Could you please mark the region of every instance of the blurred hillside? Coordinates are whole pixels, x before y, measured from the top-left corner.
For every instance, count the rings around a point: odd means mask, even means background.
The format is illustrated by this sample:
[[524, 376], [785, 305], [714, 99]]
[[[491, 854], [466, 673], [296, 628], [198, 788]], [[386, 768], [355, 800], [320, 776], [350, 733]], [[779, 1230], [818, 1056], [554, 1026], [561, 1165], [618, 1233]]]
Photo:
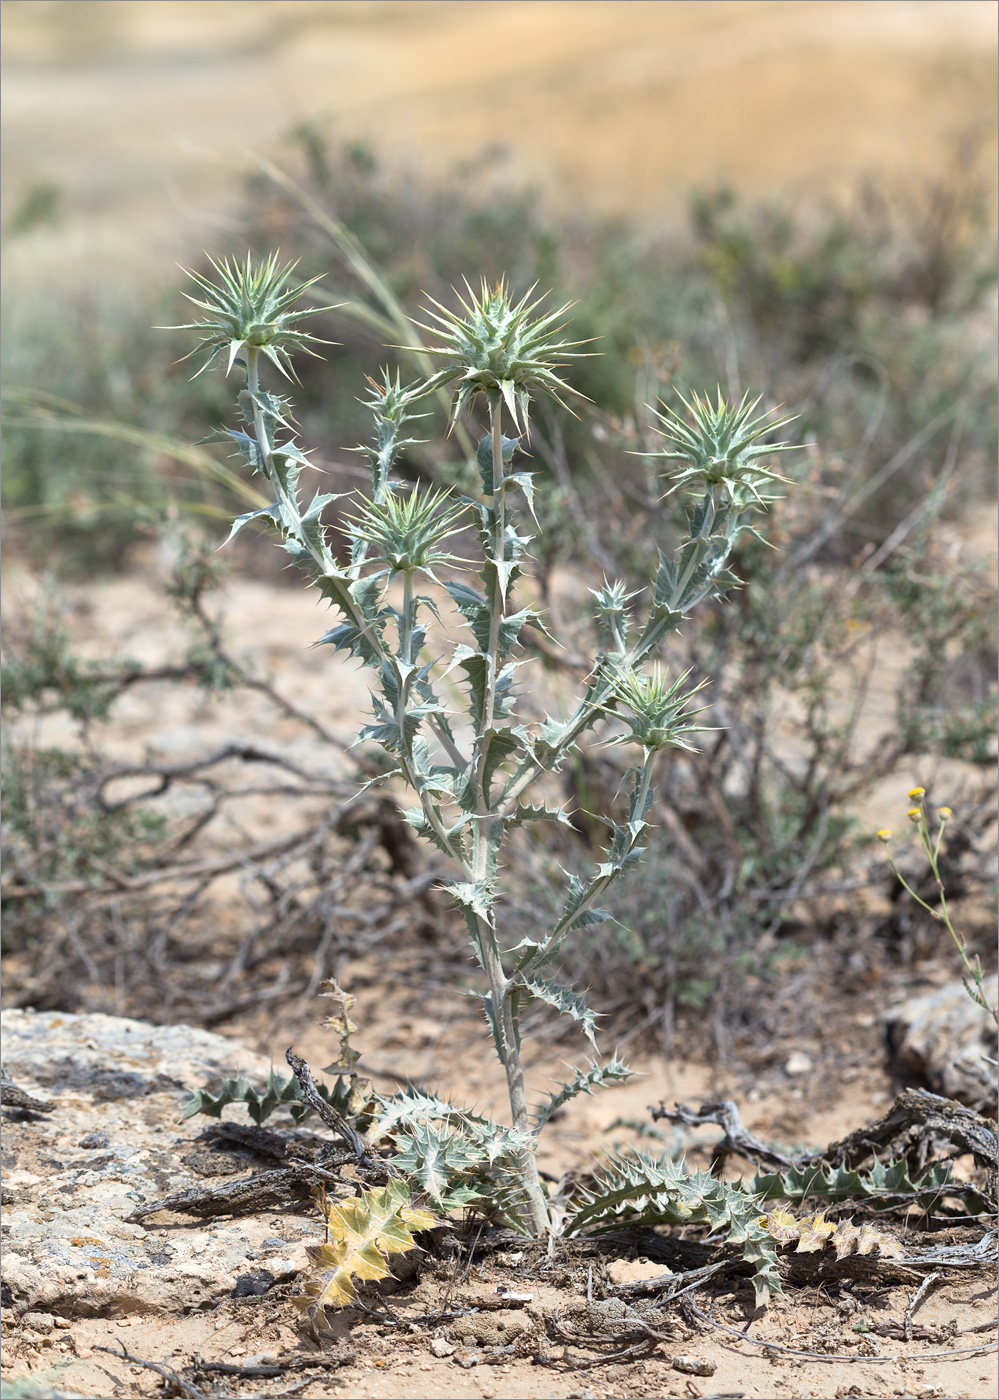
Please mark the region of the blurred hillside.
[[5, 131], [3, 166], [7, 231], [33, 231], [31, 257], [55, 270], [76, 255], [103, 257], [142, 273], [216, 237], [247, 151], [270, 147], [280, 132], [318, 114], [331, 120], [339, 139], [370, 142], [383, 158], [437, 177], [463, 163], [489, 163], [516, 183], [534, 182], [560, 213], [578, 208], [645, 219], [671, 215], [693, 186], [725, 181], [750, 198], [790, 189], [839, 193], [861, 170], [902, 172], [938, 167], [955, 135], [985, 127], [982, 157], [992, 164], [997, 5], [990, 0], [723, 0], [714, 3], [548, 0], [335, 0], [6, 0], [2, 6]]

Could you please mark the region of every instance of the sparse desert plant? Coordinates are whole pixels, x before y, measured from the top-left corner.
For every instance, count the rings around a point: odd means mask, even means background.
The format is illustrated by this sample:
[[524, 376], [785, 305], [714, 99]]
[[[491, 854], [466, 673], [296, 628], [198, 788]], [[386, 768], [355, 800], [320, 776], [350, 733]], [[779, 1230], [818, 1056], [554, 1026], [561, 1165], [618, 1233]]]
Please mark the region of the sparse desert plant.
[[907, 811], [907, 817], [914, 828], [919, 846], [928, 863], [938, 897], [935, 907], [920, 895], [898, 867], [891, 845], [892, 831], [886, 827], [876, 834], [883, 845], [892, 870], [908, 894], [934, 919], [945, 927], [961, 960], [964, 971], [962, 981], [971, 1000], [990, 1015], [999, 1027], [999, 1010], [990, 1004], [985, 994], [983, 974], [979, 957], [969, 955], [965, 939], [952, 922], [940, 869], [940, 856], [945, 830], [954, 815], [950, 807], [942, 806], [936, 810], [936, 834], [931, 829], [925, 803], [927, 789], [917, 786], [907, 792], [911, 805]]
[[[699, 603], [721, 599], [737, 580], [727, 566], [734, 548], [784, 480], [771, 463], [789, 444], [768, 441], [785, 422], [746, 397], [736, 404], [697, 398], [654, 415], [664, 476], [689, 499], [683, 534], [670, 557], [662, 556], [642, 598], [615, 579], [592, 590], [594, 619], [605, 638], [571, 713], [536, 719], [518, 682], [520, 629], [545, 620], [516, 590], [529, 558], [533, 480], [513, 459], [529, 436], [531, 404], [540, 397], [560, 403], [574, 393], [558, 371], [582, 353], [579, 342], [563, 338], [564, 306], [550, 311], [527, 295], [516, 301], [503, 281], [457, 299], [457, 310], [433, 304], [427, 349], [443, 366], [408, 385], [389, 375], [371, 384], [368, 399], [375, 421], [370, 494], [340, 516], [347, 549], [339, 548], [321, 518], [333, 495], [302, 490], [302, 474], [312, 465], [295, 440], [289, 402], [260, 381], [265, 360], [286, 375], [296, 351], [312, 349], [297, 302], [309, 283], [289, 286], [293, 269], [271, 258], [261, 264], [217, 262], [212, 279], [196, 274], [199, 347], [207, 359], [246, 374], [238, 402], [244, 427], [226, 431], [252, 470], [264, 477], [275, 500], [235, 519], [230, 537], [247, 526], [270, 527], [341, 617], [320, 640], [362, 661], [374, 675], [373, 716], [357, 737], [382, 745], [395, 766], [371, 782], [400, 780], [419, 798], [406, 820], [445, 856], [457, 874], [444, 885], [460, 909], [487, 988], [479, 995], [507, 1081], [512, 1126], [503, 1130], [443, 1103], [397, 1104], [376, 1127], [392, 1136], [413, 1178], [443, 1204], [450, 1179], [494, 1159], [501, 1181], [495, 1204], [503, 1218], [534, 1236], [555, 1223], [534, 1160], [536, 1137], [554, 1110], [573, 1097], [629, 1075], [617, 1059], [580, 1070], [534, 1113], [529, 1108], [521, 1049], [520, 1017], [528, 1003], [542, 1003], [573, 1019], [595, 1047], [596, 1016], [581, 994], [545, 977], [567, 939], [607, 916], [600, 903], [608, 890], [643, 858], [657, 757], [670, 748], [688, 748], [699, 726], [687, 675], [668, 677], [658, 664], [661, 646]], [[602, 859], [587, 875], [567, 875], [560, 914], [514, 943], [504, 935], [503, 858], [511, 831], [527, 822], [569, 822], [564, 806], [548, 803], [549, 779], [588, 736], [636, 748], [625, 821], [600, 814], [612, 836]], [[451, 422], [470, 421], [483, 399], [488, 427], [474, 451], [480, 489], [471, 497], [406, 486], [392, 474], [426, 399], [442, 389], [452, 396]], [[458, 557], [455, 541], [469, 521], [479, 545], [475, 562]], [[458, 642], [431, 632], [433, 624], [462, 628]], [[444, 593], [458, 616], [442, 618]], [[459, 577], [472, 565], [479, 588]], [[589, 1203], [587, 1224], [600, 1213]]]

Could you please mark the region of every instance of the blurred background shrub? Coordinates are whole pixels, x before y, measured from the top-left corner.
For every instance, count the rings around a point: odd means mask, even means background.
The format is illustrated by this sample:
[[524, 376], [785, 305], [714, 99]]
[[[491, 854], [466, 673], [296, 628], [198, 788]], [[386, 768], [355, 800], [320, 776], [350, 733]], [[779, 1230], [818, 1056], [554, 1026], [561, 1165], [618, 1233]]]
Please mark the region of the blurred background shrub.
[[[565, 634], [586, 627], [582, 578], [646, 575], [650, 552], [671, 541], [672, 511], [641, 455], [656, 442], [647, 406], [678, 391], [756, 393], [798, 415], [797, 487], [735, 560], [745, 586], [726, 609], [706, 609], [673, 659], [712, 681], [706, 696], [719, 731], [663, 769], [656, 815], [661, 830], [646, 865], [614, 901], [612, 930], [568, 955], [563, 975], [586, 982], [626, 1032], [652, 1029], [669, 1043], [682, 1008], [712, 1005], [718, 1045], [755, 1014], [753, 989], [824, 940], [860, 977], [871, 959], [912, 957], [919, 918], [898, 899], [858, 943], [857, 899], [892, 882], [858, 817], [875, 789], [914, 764], [962, 763], [946, 797], [956, 810], [945, 868], [950, 890], [976, 908], [991, 885], [996, 662], [989, 572], [953, 549], [953, 523], [991, 500], [995, 448], [994, 243], [978, 150], [959, 141], [945, 170], [903, 190], [867, 181], [840, 202], [748, 203], [726, 188], [694, 193], [686, 229], [660, 230], [593, 215], [553, 216], [532, 188], [511, 189], [485, 162], [433, 185], [405, 176], [362, 143], [338, 143], [317, 120], [291, 130], [275, 167], [264, 161], [245, 185], [235, 233], [220, 238], [214, 253], [282, 251], [307, 277], [322, 273], [321, 301], [345, 304], [325, 319], [326, 359], [301, 363], [294, 395], [304, 440], [336, 490], [351, 490], [359, 475], [348, 452], [368, 431], [362, 376], [408, 358], [402, 311], [419, 317], [427, 295], [448, 304], [459, 281], [508, 275], [515, 291], [551, 287], [553, 304], [573, 299], [572, 335], [593, 338], [594, 355], [574, 367], [572, 381], [592, 400], [575, 415], [539, 411], [531, 447], [538, 478], [537, 588]], [[19, 310], [7, 324], [8, 419], [3, 440], [5, 531], [16, 551], [68, 578], [126, 565], [135, 542], [161, 533], [164, 519], [219, 520], [248, 498], [217, 448], [188, 446], [227, 415], [228, 389], [217, 376], [190, 377], [178, 336], [149, 328], [186, 319], [172, 293]], [[107, 891], [87, 906], [88, 944], [66, 910], [107, 867], [140, 874], [177, 849], [141, 803], [90, 823], [85, 796], [100, 787], [99, 754], [11, 751], [8, 828], [19, 890], [13, 947], [37, 941], [40, 915], [58, 899], [69, 959], [79, 959], [89, 985], [124, 956], [142, 961], [144, 944], [113, 933]], [[5, 704], [18, 715], [45, 699], [94, 733], [93, 679], [71, 661], [71, 642], [45, 617], [7, 645], [13, 666]], [[588, 860], [601, 834], [586, 815], [597, 784], [612, 803], [623, 774], [597, 749], [564, 777], [579, 812], [577, 833], [559, 845], [524, 845], [526, 921], [547, 901], [550, 863]], [[324, 934], [320, 879], [304, 903], [274, 893], [263, 954], [230, 964], [231, 997], [272, 977], [274, 948], [299, 949], [298, 992], [317, 977], [312, 948]], [[459, 437], [442, 451], [413, 448], [404, 470], [460, 484], [467, 469]], [[282, 578], [275, 550], [249, 542], [234, 562]], [[166, 962], [184, 901], [162, 906], [157, 956]], [[574, 663], [537, 643], [554, 684]], [[206, 674], [187, 658], [174, 678], [204, 684]], [[986, 951], [985, 924], [968, 929], [973, 951]], [[447, 916], [427, 915], [439, 943]], [[339, 870], [339, 845], [320, 868]], [[112, 706], [127, 666], [104, 697]], [[386, 881], [378, 861], [365, 878]]]

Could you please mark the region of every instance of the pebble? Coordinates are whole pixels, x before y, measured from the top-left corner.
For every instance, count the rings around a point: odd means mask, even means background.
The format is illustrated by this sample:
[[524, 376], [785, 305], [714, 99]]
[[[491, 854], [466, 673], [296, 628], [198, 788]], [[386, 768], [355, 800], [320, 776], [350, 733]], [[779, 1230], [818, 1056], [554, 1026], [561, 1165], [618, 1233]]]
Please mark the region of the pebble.
[[47, 1334], [52, 1332], [54, 1325], [54, 1320], [50, 1314], [34, 1311], [25, 1313], [22, 1317], [22, 1326], [36, 1333]]
[[687, 1355], [679, 1355], [672, 1358], [671, 1364], [673, 1369], [682, 1373], [704, 1377], [713, 1375], [717, 1369], [717, 1364], [711, 1361]]

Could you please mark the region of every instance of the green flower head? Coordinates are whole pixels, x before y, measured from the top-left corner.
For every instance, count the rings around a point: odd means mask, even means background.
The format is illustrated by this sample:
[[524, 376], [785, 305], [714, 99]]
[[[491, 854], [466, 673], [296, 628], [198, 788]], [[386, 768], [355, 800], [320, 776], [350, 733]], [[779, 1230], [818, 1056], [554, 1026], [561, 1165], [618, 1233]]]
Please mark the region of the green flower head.
[[632, 621], [628, 605], [639, 593], [627, 591], [626, 585], [619, 580], [609, 583], [606, 580], [602, 588], [588, 590], [595, 600], [595, 611], [597, 622], [611, 637], [617, 650], [623, 652], [627, 635]]
[[209, 260], [218, 277], [215, 282], [194, 271], [188, 273], [202, 293], [201, 297], [185, 294], [187, 300], [207, 313], [206, 319], [168, 329], [194, 329], [203, 335], [192, 355], [206, 350], [207, 356], [199, 375], [225, 353], [227, 375], [239, 355], [250, 349], [260, 350], [288, 378], [294, 377], [291, 354], [297, 350], [315, 355], [312, 345], [330, 343], [304, 332], [298, 323], [304, 318], [335, 307], [293, 309], [304, 292], [318, 280], [319, 276], [291, 287], [286, 286], [297, 264], [278, 265], [276, 254], [255, 268], [249, 255], [244, 263]]
[[[686, 739], [685, 735], [704, 731], [705, 726], [694, 723], [692, 718], [702, 711], [688, 709], [690, 702], [706, 682], [685, 690], [684, 685], [691, 671], [685, 671], [670, 684], [665, 671], [656, 666], [650, 674], [641, 674], [628, 665], [615, 669], [612, 680], [613, 708], [609, 705], [604, 708], [629, 726], [629, 732], [610, 740], [611, 744], [634, 742], [640, 745], [648, 755], [668, 747], [677, 747], [697, 751]], [[626, 707], [624, 714], [618, 707]]]
[[664, 404], [665, 413], [654, 413], [661, 426], [655, 430], [664, 438], [665, 446], [657, 455], [679, 463], [668, 494], [690, 485], [710, 488], [721, 485], [734, 505], [764, 504], [775, 498], [771, 486], [775, 483], [785, 483], [788, 479], [762, 465], [761, 460], [780, 452], [796, 450], [792, 443], [763, 443], [761, 439], [792, 421], [793, 416], [774, 419], [771, 410], [753, 417], [761, 399], [750, 400], [746, 394], [736, 408], [724, 400], [719, 389], [715, 406], [693, 393], [690, 403], [678, 394], [692, 421], [688, 423]]
[[527, 432], [530, 397], [545, 392], [563, 407], [562, 393], [578, 393], [554, 373], [564, 361], [581, 355], [577, 347], [585, 342], [558, 339], [564, 324], [557, 324], [570, 308], [570, 303], [546, 314], [537, 314], [543, 297], [531, 302], [532, 288], [519, 302], [513, 302], [505, 279], [490, 289], [484, 281], [477, 298], [466, 281], [469, 300], [458, 297], [462, 312], [452, 312], [434, 300], [440, 312], [427, 309], [436, 326], [419, 325], [440, 342], [427, 347], [430, 353], [452, 360], [427, 382], [428, 392], [457, 383], [451, 418], [456, 421], [475, 394], [484, 393], [492, 402], [504, 401], [517, 428]]
[[385, 561], [392, 573], [409, 573], [419, 570], [432, 575], [433, 566], [458, 562], [455, 556], [443, 547], [444, 542], [460, 530], [458, 522], [466, 509], [465, 504], [450, 502], [445, 491], [414, 491], [405, 497], [391, 490], [379, 501], [367, 502], [359, 514], [351, 519], [347, 531], [350, 538], [371, 545], [376, 553], [368, 558], [370, 562]]

